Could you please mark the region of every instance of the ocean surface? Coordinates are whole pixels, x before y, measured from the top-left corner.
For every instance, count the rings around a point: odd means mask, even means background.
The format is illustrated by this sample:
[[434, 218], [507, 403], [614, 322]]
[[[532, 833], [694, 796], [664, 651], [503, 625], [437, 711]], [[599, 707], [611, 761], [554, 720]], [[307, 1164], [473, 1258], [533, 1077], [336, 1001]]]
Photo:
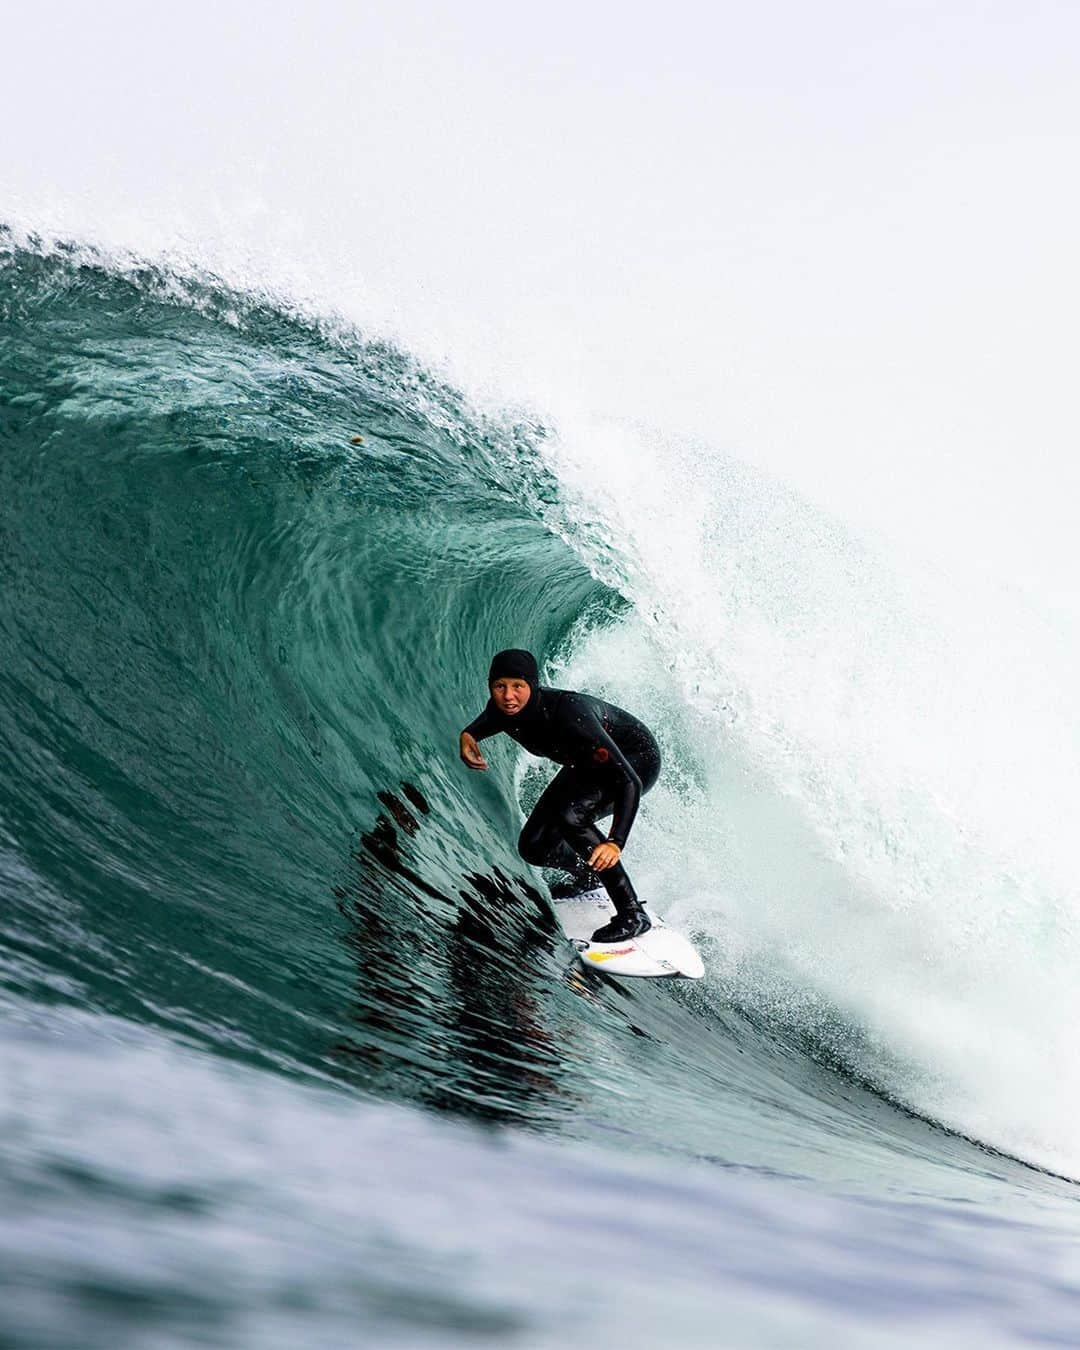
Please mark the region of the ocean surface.
[[[0, 1345], [15, 1347], [327, 1346], [969, 1346], [1080, 1344], [1080, 1174], [1075, 837], [1077, 731], [1072, 637], [1053, 616], [957, 587], [853, 537], [786, 489], [713, 450], [637, 429], [617, 472], [604, 442], [536, 412], [482, 406], [406, 350], [266, 291], [245, 291], [191, 268], [36, 240], [0, 231]], [[549, 768], [493, 742], [483, 777], [458, 763], [457, 732], [481, 708], [490, 653], [513, 644], [538, 653], [548, 680], [601, 693], [646, 719], [662, 741], [666, 773], [644, 805], [627, 857], [640, 891], [703, 950], [705, 981], [618, 983], [582, 972], [553, 920], [543, 875], [518, 860], [513, 841]]]

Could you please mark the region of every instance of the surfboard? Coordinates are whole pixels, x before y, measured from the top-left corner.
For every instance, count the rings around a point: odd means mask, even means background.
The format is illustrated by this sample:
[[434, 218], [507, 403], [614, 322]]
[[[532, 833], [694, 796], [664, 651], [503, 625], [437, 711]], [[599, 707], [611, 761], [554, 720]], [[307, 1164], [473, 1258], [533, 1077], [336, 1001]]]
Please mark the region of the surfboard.
[[612, 944], [592, 943], [590, 934], [613, 917], [614, 910], [605, 892], [599, 890], [569, 899], [553, 901], [553, 908], [584, 967], [621, 977], [684, 977], [698, 980], [705, 973], [701, 957], [688, 939], [667, 926], [649, 907], [645, 907], [652, 923], [650, 930], [639, 937]]

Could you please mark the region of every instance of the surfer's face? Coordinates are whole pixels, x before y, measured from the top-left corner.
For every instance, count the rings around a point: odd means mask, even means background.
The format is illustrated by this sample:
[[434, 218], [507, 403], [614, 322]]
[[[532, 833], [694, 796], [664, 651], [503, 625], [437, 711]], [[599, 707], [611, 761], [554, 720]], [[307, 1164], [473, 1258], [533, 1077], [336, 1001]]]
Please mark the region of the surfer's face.
[[490, 685], [492, 698], [498, 710], [503, 714], [512, 716], [520, 712], [528, 702], [531, 696], [531, 689], [527, 681], [511, 677], [500, 677]]

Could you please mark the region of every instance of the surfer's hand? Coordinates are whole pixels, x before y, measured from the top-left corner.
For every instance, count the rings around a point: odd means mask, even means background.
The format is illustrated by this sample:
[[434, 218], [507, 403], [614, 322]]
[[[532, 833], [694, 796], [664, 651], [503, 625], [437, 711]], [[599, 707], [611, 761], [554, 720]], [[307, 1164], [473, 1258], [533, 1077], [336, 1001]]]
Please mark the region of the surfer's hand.
[[480, 750], [476, 739], [467, 732], [462, 732], [460, 738], [460, 757], [467, 766], [475, 770], [486, 770], [488, 766]]
[[618, 845], [610, 841], [606, 841], [597, 846], [593, 851], [588, 861], [588, 865], [596, 871], [604, 871], [618, 864], [621, 858], [621, 851]]

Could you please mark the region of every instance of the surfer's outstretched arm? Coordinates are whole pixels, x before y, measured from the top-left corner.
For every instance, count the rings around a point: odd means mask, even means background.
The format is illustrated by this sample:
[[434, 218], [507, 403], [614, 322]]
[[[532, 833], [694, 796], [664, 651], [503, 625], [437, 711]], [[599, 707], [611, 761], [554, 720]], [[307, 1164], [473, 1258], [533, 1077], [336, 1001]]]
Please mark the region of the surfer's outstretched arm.
[[488, 767], [483, 755], [479, 748], [478, 742], [486, 737], [497, 734], [500, 729], [491, 717], [489, 707], [485, 708], [460, 734], [460, 756], [463, 762], [472, 769], [483, 770]]
[[463, 730], [460, 735], [460, 743], [459, 750], [462, 761], [469, 767], [476, 770], [484, 770], [488, 767], [475, 737], [467, 730]]
[[489, 703], [482, 711], [464, 730], [463, 735], [468, 734], [477, 741], [499, 733], [502, 729], [493, 716]]

